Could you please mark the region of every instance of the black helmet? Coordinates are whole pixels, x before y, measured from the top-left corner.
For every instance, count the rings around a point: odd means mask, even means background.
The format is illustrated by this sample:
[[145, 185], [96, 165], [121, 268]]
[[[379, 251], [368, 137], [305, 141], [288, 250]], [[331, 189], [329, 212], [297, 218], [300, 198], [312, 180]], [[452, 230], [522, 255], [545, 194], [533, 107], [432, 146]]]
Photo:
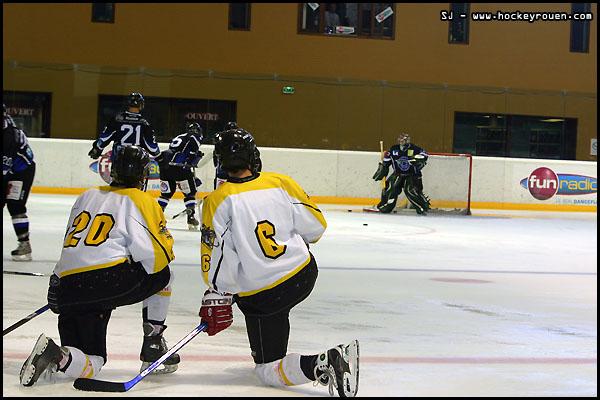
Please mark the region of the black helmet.
[[256, 145], [252, 136], [248, 131], [240, 128], [221, 132], [216, 136], [215, 151], [216, 156], [224, 170], [228, 172], [234, 172], [243, 169], [250, 169], [254, 174], [256, 171]]
[[226, 123], [224, 131], [225, 130], [232, 130], [237, 129], [239, 128], [236, 122], [232, 121]]
[[145, 100], [141, 93], [136, 92], [132, 92], [128, 97], [127, 102], [128, 107], [137, 107], [141, 109], [139, 110], [143, 109]]
[[141, 147], [133, 145], [118, 145], [114, 151], [112, 158], [111, 176], [115, 184], [119, 186], [132, 187], [140, 187], [144, 180], [148, 176], [150, 159], [148, 152]]
[[201, 141], [203, 137], [203, 130], [200, 124], [195, 122], [194, 123], [190, 123], [187, 127], [187, 132], [188, 132], [195, 136]]
[[13, 127], [17, 127], [16, 126], [13, 120], [8, 112], [8, 110], [5, 104], [3, 102], [3, 129], [5, 129], [11, 126]]

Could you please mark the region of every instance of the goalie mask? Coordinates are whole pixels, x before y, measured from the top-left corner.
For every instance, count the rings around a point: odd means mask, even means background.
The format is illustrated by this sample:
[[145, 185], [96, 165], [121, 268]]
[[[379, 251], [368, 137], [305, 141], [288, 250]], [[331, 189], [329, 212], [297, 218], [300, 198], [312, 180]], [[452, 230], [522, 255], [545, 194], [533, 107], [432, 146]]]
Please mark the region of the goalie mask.
[[410, 143], [410, 136], [406, 133], [402, 133], [398, 136], [397, 141], [397, 143], [403, 148]]
[[130, 145], [119, 145], [114, 151], [111, 169], [111, 176], [115, 185], [129, 187], [141, 188], [144, 181], [148, 175], [150, 163], [150, 157], [147, 151], [138, 146]]
[[245, 169], [249, 169], [253, 174], [256, 173], [256, 145], [252, 136], [248, 131], [238, 128], [239, 129], [227, 130], [220, 133], [217, 137], [217, 141], [215, 145], [215, 154], [223, 169], [228, 172], [236, 172]]

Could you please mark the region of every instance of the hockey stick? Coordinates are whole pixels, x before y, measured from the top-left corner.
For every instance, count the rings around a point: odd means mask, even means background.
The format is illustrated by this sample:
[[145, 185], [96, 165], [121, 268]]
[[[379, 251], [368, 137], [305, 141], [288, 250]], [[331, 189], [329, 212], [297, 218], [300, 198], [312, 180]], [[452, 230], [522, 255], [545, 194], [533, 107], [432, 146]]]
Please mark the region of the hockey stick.
[[3, 336], [19, 327], [35, 317], [39, 315], [48, 310], [50, 306], [48, 304], [35, 311], [26, 317], [22, 319], [8, 328], [3, 330]]
[[6, 274], [22, 275], [31, 276], [50, 276], [45, 274], [36, 272], [30, 272], [12, 271], [4, 271], [3, 269], [3, 273]]
[[84, 391], [111, 392], [126, 392], [163, 363], [168, 358], [175, 353], [197, 335], [201, 332], [205, 331], [209, 326], [205, 323], [201, 323], [170, 349], [157, 360], [131, 380], [127, 382], [112, 382], [93, 379], [79, 378], [75, 380], [73, 385], [76, 389]]
[[188, 210], [191, 210], [187, 208], [182, 211], [174, 215], [172, 218], [175, 219], [181, 215], [185, 213], [187, 213], [192, 212]]
[[[384, 152], [383, 141], [380, 141], [380, 154], [381, 160], [383, 163], [384, 156]], [[383, 177], [381, 185], [383, 190], [384, 188], [385, 190], [386, 181], [386, 177]]]

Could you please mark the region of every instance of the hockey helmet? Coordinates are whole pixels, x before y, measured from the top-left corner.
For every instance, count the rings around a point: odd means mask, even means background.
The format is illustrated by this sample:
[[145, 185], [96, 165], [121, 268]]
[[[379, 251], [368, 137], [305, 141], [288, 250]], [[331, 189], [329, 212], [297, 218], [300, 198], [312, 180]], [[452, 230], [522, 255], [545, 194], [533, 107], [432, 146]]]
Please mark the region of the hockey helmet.
[[236, 122], [232, 121], [228, 122], [227, 122], [225, 126], [225, 130], [229, 130], [238, 129], [239, 127]]
[[3, 129], [5, 129], [10, 126], [16, 127], [16, 126], [12, 118], [8, 112], [8, 109], [4, 103], [3, 104]]
[[141, 93], [136, 92], [132, 92], [128, 97], [127, 102], [127, 106], [130, 107], [136, 107], [141, 109], [139, 110], [143, 109], [145, 101], [144, 98]]
[[148, 175], [150, 163], [150, 157], [147, 151], [140, 146], [130, 145], [118, 145], [114, 151], [112, 158], [111, 174], [114, 184], [120, 186], [140, 188]]
[[196, 122], [188, 124], [187, 128], [187, 132], [191, 133], [193, 135], [199, 140], [201, 141], [203, 138], [203, 130], [200, 124]]
[[248, 168], [254, 173], [256, 172], [256, 145], [252, 136], [248, 131], [239, 128], [224, 131], [217, 135], [217, 140], [215, 144], [215, 154], [223, 169], [228, 172], [233, 172]]

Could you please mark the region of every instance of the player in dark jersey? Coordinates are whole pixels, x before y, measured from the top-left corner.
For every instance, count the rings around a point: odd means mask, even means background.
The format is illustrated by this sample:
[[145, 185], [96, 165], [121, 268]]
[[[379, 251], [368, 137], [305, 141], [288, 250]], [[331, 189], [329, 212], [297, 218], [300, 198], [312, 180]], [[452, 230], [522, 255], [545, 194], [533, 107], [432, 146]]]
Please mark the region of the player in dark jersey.
[[428, 157], [427, 152], [420, 147], [410, 143], [410, 136], [405, 133], [401, 133], [397, 140], [397, 144], [392, 146], [389, 151], [385, 152], [383, 162], [379, 164], [378, 169], [373, 177], [376, 181], [382, 179], [387, 176], [391, 164], [393, 171], [387, 179], [385, 188], [383, 189], [380, 202], [377, 207], [381, 213], [389, 213], [395, 208], [398, 197], [404, 188], [406, 197], [415, 208], [418, 214], [425, 214], [430, 208], [430, 204], [429, 200], [423, 193], [422, 175], [421, 170], [426, 164]]
[[26, 205], [34, 178], [36, 165], [34, 160], [34, 156], [24, 131], [18, 128], [8, 113], [5, 105], [3, 103], [3, 185], [2, 208], [7, 205], [18, 241], [18, 247], [10, 253], [14, 261], [31, 261], [31, 247], [29, 239], [29, 223]]
[[113, 144], [113, 154], [117, 145], [126, 144], [140, 146], [149, 152], [151, 157], [155, 157], [160, 154], [160, 150], [155, 138], [155, 134], [149, 123], [141, 114], [145, 102], [143, 96], [139, 93], [131, 93], [128, 98], [127, 103], [128, 109], [119, 113], [109, 122], [93, 145], [88, 155], [93, 159], [99, 158], [103, 151], [112, 140]]
[[199, 222], [195, 217], [196, 198], [197, 188], [201, 185], [201, 181], [195, 177], [193, 168], [197, 167], [199, 162], [204, 155], [200, 150], [200, 146], [203, 138], [203, 131], [199, 123], [191, 123], [187, 127], [185, 132], [175, 137], [171, 142], [169, 148], [161, 153], [155, 160], [159, 163], [160, 175], [160, 181], [161, 194], [158, 200], [159, 204], [164, 211], [172, 197], [178, 188], [184, 194], [184, 202], [188, 218], [188, 227], [192, 230], [198, 230], [199, 226]]

